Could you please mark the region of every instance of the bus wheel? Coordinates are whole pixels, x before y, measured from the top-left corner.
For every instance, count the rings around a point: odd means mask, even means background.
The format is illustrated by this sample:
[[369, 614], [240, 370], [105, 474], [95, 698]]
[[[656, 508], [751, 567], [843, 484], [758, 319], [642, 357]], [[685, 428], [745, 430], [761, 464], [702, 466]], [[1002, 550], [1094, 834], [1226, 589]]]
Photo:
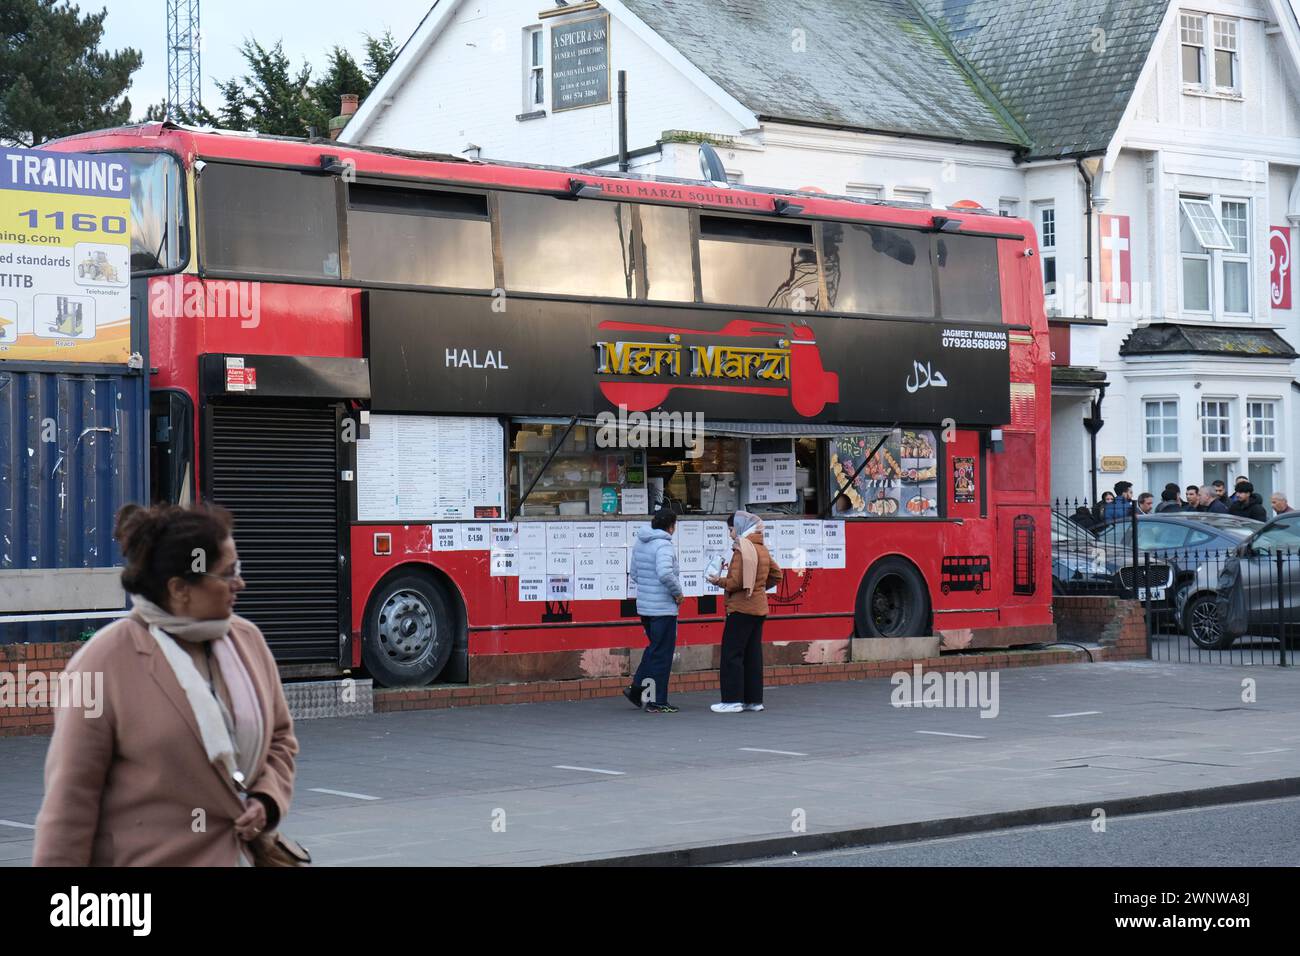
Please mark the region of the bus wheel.
[[396, 687], [423, 686], [433, 681], [443, 669], [451, 654], [454, 638], [453, 618], [443, 589], [424, 575], [407, 572], [394, 577], [381, 586], [370, 603], [363, 632], [363, 660], [371, 676], [383, 686]]
[[928, 626], [929, 608], [928, 592], [920, 575], [910, 563], [900, 558], [890, 557], [882, 560], [870, 569], [859, 592], [855, 615], [856, 632], [859, 637], [903, 637], [924, 635]]

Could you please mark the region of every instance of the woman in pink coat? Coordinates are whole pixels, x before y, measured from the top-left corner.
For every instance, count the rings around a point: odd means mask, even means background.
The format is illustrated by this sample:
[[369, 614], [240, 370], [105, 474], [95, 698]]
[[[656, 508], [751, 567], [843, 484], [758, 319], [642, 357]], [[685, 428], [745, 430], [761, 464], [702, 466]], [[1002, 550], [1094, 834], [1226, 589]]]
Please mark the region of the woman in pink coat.
[[238, 865], [250, 841], [265, 841], [286, 813], [292, 796], [297, 743], [273, 658], [258, 628], [232, 612], [243, 585], [228, 512], [217, 507], [188, 509], [165, 505], [147, 509], [129, 505], [119, 513], [115, 535], [128, 562], [121, 579], [134, 604], [131, 615], [100, 630], [68, 663], [68, 672], [102, 674], [102, 709], [58, 709], [45, 768], [45, 796], [36, 824], [33, 864], [61, 866]]

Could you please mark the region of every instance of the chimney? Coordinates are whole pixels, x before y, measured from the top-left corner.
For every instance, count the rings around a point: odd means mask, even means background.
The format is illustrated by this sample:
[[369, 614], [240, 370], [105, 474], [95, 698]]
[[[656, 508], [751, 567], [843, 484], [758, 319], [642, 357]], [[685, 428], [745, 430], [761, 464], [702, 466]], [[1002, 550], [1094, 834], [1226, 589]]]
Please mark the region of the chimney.
[[356, 112], [358, 108], [359, 97], [355, 94], [341, 94], [341, 114], [331, 119], [329, 125], [329, 138], [337, 139], [342, 130], [350, 119]]

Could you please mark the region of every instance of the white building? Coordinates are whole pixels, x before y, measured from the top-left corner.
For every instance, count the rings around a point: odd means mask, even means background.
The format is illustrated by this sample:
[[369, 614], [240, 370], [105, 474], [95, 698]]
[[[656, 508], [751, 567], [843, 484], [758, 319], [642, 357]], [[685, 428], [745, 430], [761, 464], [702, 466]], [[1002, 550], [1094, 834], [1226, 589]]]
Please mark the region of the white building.
[[[1300, 343], [1300, 301], [1291, 266], [1300, 222], [1300, 23], [1287, 0], [840, 0], [611, 0], [550, 6], [550, 0], [436, 0], [394, 65], [343, 131], [342, 141], [550, 164], [615, 168], [619, 153], [617, 75], [626, 71], [628, 163], [635, 173], [699, 178], [697, 142], [714, 142], [733, 181], [943, 205], [967, 201], [1032, 220], [1038, 230], [1054, 330], [1053, 495], [1088, 498], [1123, 478], [1146, 490], [1248, 474], [1265, 497], [1274, 487], [1298, 496], [1300, 421], [1293, 343]], [[1094, 419], [1095, 448], [1084, 419]]]

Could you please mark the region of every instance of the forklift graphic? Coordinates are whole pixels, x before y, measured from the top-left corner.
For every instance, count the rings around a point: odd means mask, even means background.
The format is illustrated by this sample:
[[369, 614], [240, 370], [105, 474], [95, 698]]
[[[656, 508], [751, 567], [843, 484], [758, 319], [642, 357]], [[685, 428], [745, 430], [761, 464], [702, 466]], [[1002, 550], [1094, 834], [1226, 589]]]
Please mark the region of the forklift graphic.
[[56, 300], [56, 313], [51, 325], [53, 331], [65, 336], [74, 337], [80, 336], [84, 330], [83, 304], [79, 302], [71, 303], [66, 296], [59, 296]]
[[78, 264], [78, 278], [88, 278], [93, 281], [116, 283], [119, 278], [117, 269], [103, 250], [96, 250]]

